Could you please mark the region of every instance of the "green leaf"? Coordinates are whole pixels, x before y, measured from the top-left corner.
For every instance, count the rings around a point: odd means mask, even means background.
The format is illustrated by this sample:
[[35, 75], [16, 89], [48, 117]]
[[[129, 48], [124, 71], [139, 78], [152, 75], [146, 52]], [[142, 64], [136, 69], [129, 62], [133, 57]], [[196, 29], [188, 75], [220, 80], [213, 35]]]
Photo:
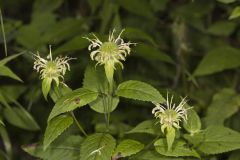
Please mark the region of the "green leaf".
[[[106, 111], [104, 108], [105, 101], [104, 98], [108, 97], [106, 96], [108, 91], [108, 82], [107, 80], [103, 69], [98, 67], [99, 68], [92, 67], [94, 66], [89, 65], [86, 69], [84, 74], [83, 87], [92, 91], [95, 91], [100, 93], [97, 99], [94, 101], [90, 103], [90, 107], [95, 111], [101, 113], [106, 113]], [[110, 112], [114, 111], [116, 108], [119, 102], [119, 98], [115, 96], [113, 97], [112, 98], [112, 106]]]
[[175, 157], [184, 156], [188, 156], [195, 157], [199, 158], [200, 157], [198, 153], [195, 150], [188, 147], [187, 146], [186, 142], [185, 142], [182, 140], [176, 140], [173, 145], [172, 150], [168, 150], [168, 148], [167, 143], [165, 139], [161, 139], [157, 140], [154, 144], [156, 151], [161, 154], [167, 156]]
[[166, 130], [166, 139], [168, 147], [168, 151], [170, 151], [172, 148], [173, 143], [175, 139], [175, 128], [171, 127], [167, 127]]
[[127, 131], [128, 135], [130, 133], [145, 133], [155, 135], [160, 135], [162, 134], [161, 131], [160, 125], [156, 125], [156, 121], [154, 120], [147, 120], [145, 121], [144, 121], [140, 123], [134, 128], [128, 132]]
[[23, 107], [19, 106], [17, 107], [11, 107], [13, 108], [6, 107], [4, 110], [4, 116], [9, 123], [20, 128], [32, 131], [36, 131], [40, 129], [38, 125], [34, 119]]
[[37, 14], [41, 14], [45, 12], [51, 12], [58, 8], [63, 2], [63, 0], [36, 0], [33, 6], [33, 8], [34, 14], [39, 13]]
[[144, 147], [144, 144], [141, 143], [137, 141], [129, 139], [125, 140], [123, 140], [117, 147], [114, 152], [113, 157], [119, 158], [123, 157], [127, 157], [137, 153], [141, 151]]
[[55, 50], [54, 49], [54, 53], [58, 54], [59, 53], [70, 52], [79, 50], [83, 49], [87, 47], [89, 43], [86, 39], [83, 38], [83, 36], [77, 36], [72, 39], [68, 41], [59, 47]]
[[[107, 113], [107, 111], [105, 111], [104, 106], [104, 100], [102, 96], [99, 96], [96, 100], [90, 103], [90, 105], [91, 109], [92, 109], [97, 112], [100, 113]], [[119, 101], [119, 97], [113, 97], [112, 100], [112, 106], [110, 110], [110, 112], [114, 111], [118, 105]]]
[[[126, 36], [127, 39], [134, 40], [143, 40], [151, 43], [152, 45], [157, 46], [157, 45], [153, 38], [148, 34], [142, 30], [137, 28], [132, 28], [129, 27], [125, 28], [125, 30], [122, 35], [125, 39]], [[137, 45], [138, 47], [138, 44]]]
[[145, 152], [135, 160], [187, 160], [187, 159], [186, 157], [182, 158], [178, 157], [178, 158], [173, 157], [169, 157], [161, 155], [155, 151], [151, 150], [147, 150], [149, 151]]
[[204, 140], [198, 145], [197, 149], [202, 152], [206, 154], [217, 154], [225, 152], [228, 152], [233, 150], [240, 149], [240, 133], [237, 132], [228, 128], [221, 126], [211, 126], [201, 132], [202, 135], [203, 133]]
[[42, 80], [42, 92], [44, 96], [44, 97], [47, 101], [47, 96], [51, 88], [52, 80], [54, 79], [50, 78], [46, 78]]
[[0, 120], [0, 125], [5, 126], [5, 125], [2, 120], [1, 118]]
[[239, 62], [240, 56], [240, 50], [229, 46], [223, 46], [225, 47], [220, 47], [212, 50], [206, 55], [197, 67], [198, 68], [194, 71], [194, 75], [197, 76], [202, 76], [211, 74], [225, 70], [235, 68], [240, 66], [240, 60]]
[[29, 154], [40, 159], [49, 160], [79, 160], [80, 150], [80, 148], [79, 147], [82, 141], [82, 138], [79, 136], [67, 135], [69, 136], [59, 139], [59, 138], [51, 144], [50, 144], [46, 150], [43, 150], [43, 146], [42, 145], [37, 143], [33, 144], [27, 145], [22, 146], [22, 149]]
[[236, 6], [238, 7], [235, 7], [231, 14], [229, 18], [230, 19], [238, 18], [240, 15], [240, 6]]
[[14, 59], [21, 55], [25, 53], [25, 50], [24, 52], [20, 52], [20, 53], [9, 56], [5, 58], [0, 61], [0, 66], [3, 66], [4, 65], [13, 59]]
[[226, 37], [233, 33], [233, 31], [234, 31], [236, 27], [236, 23], [228, 21], [220, 21], [216, 22], [209, 27], [208, 29], [208, 33], [218, 36], [226, 36]]
[[54, 118], [49, 122], [48, 123], [44, 136], [43, 146], [44, 150], [60, 135], [70, 126], [71, 126], [73, 122], [73, 118], [70, 116], [65, 115], [61, 115], [59, 116]]
[[183, 126], [188, 132], [192, 135], [199, 132], [201, 129], [201, 122], [200, 118], [194, 109], [191, 109], [187, 110], [187, 117], [188, 115], [187, 121], [184, 121]]
[[219, 2], [227, 4], [235, 2], [237, 0], [216, 0]]
[[0, 66], [0, 76], [4, 76], [9, 77], [18, 81], [23, 82], [11, 69], [5, 66]]
[[160, 61], [169, 63], [174, 64], [174, 62], [170, 56], [156, 48], [149, 45], [143, 44], [136, 44], [138, 45], [133, 48], [133, 52], [134, 52], [136, 53], [132, 55], [134, 56], [138, 56], [148, 60], [152, 62], [153, 61]]
[[130, 12], [143, 17], [148, 18], [154, 18], [154, 15], [152, 10], [151, 9], [150, 5], [147, 0], [142, 0], [140, 4], [138, 0], [130, 0], [132, 1], [126, 0], [116, 0], [116, 4], [117, 3], [122, 7]]
[[87, 89], [81, 88], [79, 88], [65, 95], [57, 101], [57, 102], [53, 108], [49, 116], [48, 121], [49, 121], [53, 118], [59, 115], [60, 114], [74, 110], [78, 107], [81, 107], [93, 101], [97, 98], [98, 94], [97, 92], [94, 92]]
[[112, 63], [106, 63], [104, 66], [106, 76], [109, 83], [110, 84], [114, 83], [113, 82], [114, 70], [114, 64]]
[[81, 145], [81, 149], [80, 147], [81, 152], [80, 159], [83, 160], [110, 160], [116, 144], [115, 140], [111, 135], [103, 133], [96, 133], [92, 135], [87, 137]]
[[6, 128], [4, 128], [4, 127], [0, 125], [0, 131], [1, 141], [3, 142], [4, 148], [9, 158], [12, 157], [12, 145], [8, 134]]
[[240, 102], [240, 95], [236, 94], [236, 92], [232, 89], [226, 88], [222, 90], [214, 95], [212, 102], [208, 107], [207, 109], [207, 113], [205, 118], [204, 121], [207, 126], [212, 125], [223, 125], [224, 121], [228, 118], [230, 117], [239, 110]]
[[126, 81], [120, 84], [117, 89], [116, 94], [119, 96], [132, 99], [146, 101], [153, 102], [162, 103], [165, 101], [163, 97], [161, 95], [155, 88], [148, 84], [143, 82], [132, 80], [128, 80], [130, 81]]

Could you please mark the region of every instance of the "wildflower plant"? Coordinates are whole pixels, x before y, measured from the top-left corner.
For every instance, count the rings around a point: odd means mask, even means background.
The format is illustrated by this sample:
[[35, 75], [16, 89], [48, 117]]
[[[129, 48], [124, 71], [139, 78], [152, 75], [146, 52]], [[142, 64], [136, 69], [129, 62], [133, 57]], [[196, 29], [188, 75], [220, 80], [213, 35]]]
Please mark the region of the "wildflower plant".
[[186, 103], [186, 98], [183, 98], [179, 104], [177, 106], [174, 102], [173, 104], [173, 95], [169, 101], [168, 93], [167, 95], [167, 99], [166, 104], [162, 105], [164, 104], [155, 103], [156, 107], [153, 108], [152, 112], [157, 120], [157, 125], [159, 122], [161, 126], [161, 130], [164, 134], [166, 133], [167, 140], [168, 144], [168, 150], [170, 150], [174, 141], [175, 135], [175, 129], [180, 129], [180, 122], [186, 122], [187, 120], [187, 110], [184, 106]]
[[113, 29], [113, 31], [109, 33], [108, 41], [104, 42], [101, 42], [96, 35], [93, 34], [94, 38], [83, 37], [85, 38], [91, 42], [92, 43], [88, 46], [88, 50], [91, 51], [90, 55], [91, 59], [97, 61], [97, 65], [104, 65], [106, 75], [109, 82], [110, 83], [112, 83], [115, 68], [116, 64], [119, 64], [123, 70], [124, 67], [121, 61], [125, 61], [127, 55], [129, 55], [131, 51], [130, 45], [136, 45], [136, 43], [126, 42], [121, 38], [121, 34], [125, 31], [123, 29], [116, 38], [115, 36], [115, 29]]
[[39, 54], [40, 53], [34, 54], [33, 53], [34, 61], [35, 59], [33, 69], [37, 71], [40, 75], [40, 77], [43, 81], [42, 82], [42, 89], [45, 99], [47, 99], [47, 96], [50, 90], [52, 82], [54, 81], [58, 87], [61, 80], [62, 81], [64, 80], [64, 76], [66, 73], [66, 71], [70, 71], [70, 66], [67, 62], [75, 58], [66, 57], [57, 57], [53, 60], [51, 48], [51, 46], [49, 46], [49, 53], [46, 59], [42, 58]]

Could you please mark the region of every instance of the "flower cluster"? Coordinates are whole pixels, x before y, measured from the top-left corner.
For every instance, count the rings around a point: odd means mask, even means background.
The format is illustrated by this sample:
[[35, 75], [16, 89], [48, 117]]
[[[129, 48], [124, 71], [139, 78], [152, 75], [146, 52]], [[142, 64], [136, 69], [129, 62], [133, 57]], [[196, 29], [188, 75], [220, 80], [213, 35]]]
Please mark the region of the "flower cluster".
[[167, 100], [166, 105], [155, 103], [156, 107], [154, 109], [153, 107], [152, 113], [158, 120], [159, 118], [159, 122], [161, 125], [161, 129], [164, 134], [165, 127], [166, 128], [172, 128], [172, 127], [176, 128], [180, 128], [179, 124], [182, 120], [185, 121], [187, 120], [187, 110], [184, 106], [186, 103], [186, 98], [183, 98], [179, 104], [177, 105], [171, 101], [173, 101], [173, 95], [169, 101], [168, 94], [167, 96]]

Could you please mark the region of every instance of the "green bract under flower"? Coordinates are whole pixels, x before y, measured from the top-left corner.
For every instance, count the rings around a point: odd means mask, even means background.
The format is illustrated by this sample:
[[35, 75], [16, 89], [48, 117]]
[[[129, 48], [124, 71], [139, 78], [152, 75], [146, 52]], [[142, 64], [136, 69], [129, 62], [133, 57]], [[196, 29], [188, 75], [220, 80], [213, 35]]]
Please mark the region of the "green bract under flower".
[[187, 119], [187, 109], [183, 107], [186, 103], [185, 97], [178, 105], [172, 103], [173, 97], [172, 95], [170, 102], [167, 94], [167, 99], [166, 108], [165, 106], [161, 104], [155, 103], [156, 107], [154, 109], [153, 107], [152, 113], [158, 120], [159, 118], [159, 122], [162, 126], [161, 129], [164, 134], [165, 127], [166, 128], [180, 128], [179, 124], [182, 120], [186, 121]]
[[54, 60], [52, 59], [51, 46], [50, 49], [49, 54], [46, 59], [40, 57], [39, 53], [35, 54], [34, 55], [34, 64], [33, 69], [40, 73], [40, 78], [43, 79], [42, 85], [42, 89], [45, 99], [51, 87], [51, 84], [53, 80], [56, 82], [57, 86], [59, 85], [59, 79], [63, 80], [64, 78], [64, 76], [67, 70], [70, 70], [70, 66], [68, 63], [69, 59], [70, 60], [74, 58], [64, 57], [58, 57]]
[[115, 66], [115, 64], [120, 64], [120, 65], [123, 69], [123, 63], [122, 65], [121, 61], [125, 61], [125, 57], [130, 54], [131, 49], [130, 46], [130, 45], [134, 44], [135, 46], [135, 43], [126, 42], [120, 37], [124, 30], [123, 29], [117, 37], [116, 39], [114, 36], [115, 30], [113, 30], [112, 33], [109, 34], [109, 37], [107, 42], [101, 42], [98, 38], [98, 37], [93, 34], [94, 38], [92, 39], [91, 39], [87, 37], [83, 37], [85, 38], [91, 42], [91, 43], [88, 48], [89, 51], [91, 51], [90, 55], [91, 59], [97, 61], [97, 65], [104, 65], [105, 69], [106, 75], [109, 81], [112, 81], [112, 77], [114, 72]]

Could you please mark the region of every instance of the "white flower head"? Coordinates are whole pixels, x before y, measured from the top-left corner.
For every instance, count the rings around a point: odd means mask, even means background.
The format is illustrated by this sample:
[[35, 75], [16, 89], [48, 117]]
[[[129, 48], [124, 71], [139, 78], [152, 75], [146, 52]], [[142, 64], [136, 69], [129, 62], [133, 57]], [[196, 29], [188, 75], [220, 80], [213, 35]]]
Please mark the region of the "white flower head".
[[172, 128], [172, 127], [176, 128], [180, 128], [179, 123], [182, 121], [186, 121], [187, 119], [187, 111], [189, 108], [188, 109], [183, 106], [187, 103], [186, 98], [186, 97], [182, 99], [180, 103], [177, 105], [171, 101], [173, 101], [173, 95], [169, 101], [168, 94], [167, 95], [167, 101], [165, 105], [156, 103], [153, 103], [157, 106], [152, 110], [152, 114], [154, 114], [155, 118], [159, 119], [159, 123], [161, 124], [161, 129], [164, 134], [165, 127], [166, 128]]
[[74, 59], [66, 56], [64, 57], [57, 57], [53, 60], [52, 56], [51, 47], [50, 45], [49, 48], [49, 54], [46, 59], [40, 57], [39, 53], [35, 54], [33, 54], [34, 58], [34, 64], [33, 69], [40, 73], [40, 78], [43, 79], [51, 79], [55, 80], [58, 85], [59, 82], [59, 78], [64, 79], [64, 76], [67, 70], [70, 70], [70, 66], [68, 63], [68, 61]]
[[126, 42], [121, 38], [121, 34], [125, 31], [123, 29], [118, 36], [116, 38], [114, 37], [115, 29], [113, 29], [113, 31], [109, 33], [108, 41], [104, 42], [101, 42], [98, 38], [98, 37], [93, 34], [94, 38], [92, 39], [91, 39], [87, 37], [83, 37], [85, 38], [91, 42], [91, 43], [88, 48], [89, 51], [91, 51], [90, 55], [91, 59], [97, 61], [97, 64], [102, 65], [108, 64], [109, 65], [110, 63], [115, 70], [115, 64], [120, 64], [123, 69], [123, 64], [119, 61], [125, 61], [125, 57], [130, 54], [131, 49], [130, 46], [130, 45], [134, 45], [137, 43]]

